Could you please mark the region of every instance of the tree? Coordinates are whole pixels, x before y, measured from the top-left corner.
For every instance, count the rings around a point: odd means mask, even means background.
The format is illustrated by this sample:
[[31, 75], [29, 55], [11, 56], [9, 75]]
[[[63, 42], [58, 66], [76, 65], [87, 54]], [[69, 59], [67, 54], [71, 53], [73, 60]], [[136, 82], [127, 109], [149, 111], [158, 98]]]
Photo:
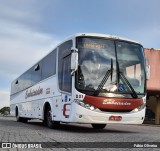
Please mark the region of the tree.
[[0, 109], [0, 113], [3, 114], [7, 112], [10, 113], [10, 107], [4, 107]]

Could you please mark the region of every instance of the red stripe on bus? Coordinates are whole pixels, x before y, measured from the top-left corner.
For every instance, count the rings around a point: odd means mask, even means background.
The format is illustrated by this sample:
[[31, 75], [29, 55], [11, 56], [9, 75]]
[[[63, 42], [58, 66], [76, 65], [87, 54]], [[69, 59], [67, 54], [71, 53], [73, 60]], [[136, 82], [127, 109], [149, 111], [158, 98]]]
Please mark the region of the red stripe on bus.
[[88, 96], [86, 95], [84, 99], [85, 102], [94, 106], [100, 109], [121, 110], [132, 110], [138, 107], [143, 104], [143, 99], [135, 99], [119, 98], [108, 98], [100, 97]]

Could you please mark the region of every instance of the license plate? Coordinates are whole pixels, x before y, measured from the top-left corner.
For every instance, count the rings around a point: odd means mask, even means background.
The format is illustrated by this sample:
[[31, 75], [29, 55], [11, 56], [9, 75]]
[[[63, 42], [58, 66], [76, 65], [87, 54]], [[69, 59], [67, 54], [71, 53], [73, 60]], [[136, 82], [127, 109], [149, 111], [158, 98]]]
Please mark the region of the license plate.
[[110, 116], [109, 119], [109, 121], [121, 121], [122, 120], [122, 116]]

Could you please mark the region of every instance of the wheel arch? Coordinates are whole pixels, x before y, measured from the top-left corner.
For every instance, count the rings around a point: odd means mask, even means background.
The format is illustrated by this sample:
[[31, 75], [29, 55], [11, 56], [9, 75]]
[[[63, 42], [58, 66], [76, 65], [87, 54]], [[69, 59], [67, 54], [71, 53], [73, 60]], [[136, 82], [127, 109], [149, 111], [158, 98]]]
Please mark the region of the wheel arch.
[[15, 107], [15, 116], [18, 116], [19, 109], [17, 104]]
[[51, 105], [48, 101], [44, 103], [43, 108], [43, 119], [44, 121], [46, 117], [45, 116], [47, 109], [49, 106], [52, 110]]

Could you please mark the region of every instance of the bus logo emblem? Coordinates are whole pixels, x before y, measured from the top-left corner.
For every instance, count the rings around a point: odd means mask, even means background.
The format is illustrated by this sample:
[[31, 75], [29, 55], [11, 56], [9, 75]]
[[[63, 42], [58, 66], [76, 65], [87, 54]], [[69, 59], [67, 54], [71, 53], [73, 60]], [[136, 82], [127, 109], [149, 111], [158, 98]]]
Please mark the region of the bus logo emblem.
[[43, 88], [40, 88], [40, 87], [36, 90], [29, 89], [31, 90], [28, 91], [27, 89], [25, 99], [29, 98], [30, 97], [36, 96], [42, 94], [43, 94]]
[[112, 101], [106, 99], [106, 100], [103, 101], [103, 104], [108, 105], [112, 105], [125, 106], [130, 106], [132, 104], [128, 102], [119, 102], [114, 100], [110, 100]]

